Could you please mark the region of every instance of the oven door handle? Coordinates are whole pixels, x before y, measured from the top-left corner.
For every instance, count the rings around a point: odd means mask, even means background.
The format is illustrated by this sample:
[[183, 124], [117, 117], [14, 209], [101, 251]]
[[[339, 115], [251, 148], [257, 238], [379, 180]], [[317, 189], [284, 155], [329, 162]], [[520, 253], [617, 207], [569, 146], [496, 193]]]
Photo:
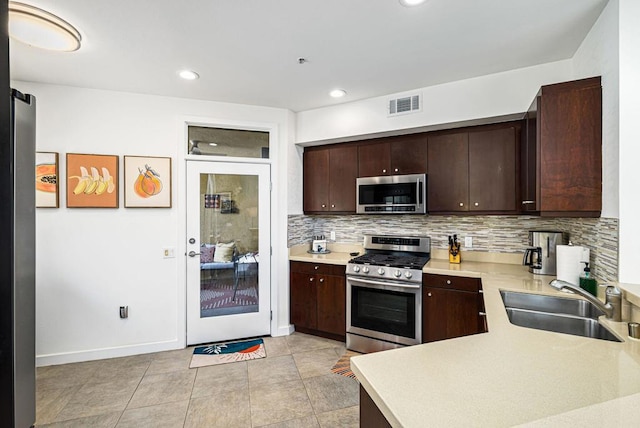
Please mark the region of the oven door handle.
[[366, 279], [355, 278], [353, 277], [347, 277], [348, 281], [353, 282], [357, 282], [365, 284], [384, 286], [390, 286], [402, 288], [420, 289], [422, 285], [402, 284], [393, 282], [384, 282]]

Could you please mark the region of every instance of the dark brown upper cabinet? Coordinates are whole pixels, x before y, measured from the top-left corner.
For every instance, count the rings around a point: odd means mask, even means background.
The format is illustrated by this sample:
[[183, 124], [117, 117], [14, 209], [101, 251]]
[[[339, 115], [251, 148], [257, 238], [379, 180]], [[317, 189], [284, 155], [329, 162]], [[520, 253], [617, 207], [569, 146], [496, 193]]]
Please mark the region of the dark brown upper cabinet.
[[478, 127], [452, 132], [430, 135], [428, 143], [428, 206], [429, 213], [438, 213], [479, 212], [486, 213], [517, 212], [517, 156], [520, 131], [520, 124], [508, 123], [504, 124]]
[[358, 161], [359, 177], [364, 177], [413, 174], [421, 174], [427, 172], [427, 139], [426, 134], [423, 133], [372, 140], [369, 142], [361, 143], [358, 148]]
[[522, 211], [538, 213], [542, 216], [567, 216], [596, 217], [600, 216], [602, 203], [602, 90], [600, 77], [579, 80], [543, 86], [535, 98], [525, 118], [525, 137], [522, 142], [521, 177]]
[[303, 156], [303, 209], [305, 213], [356, 213], [356, 181], [358, 169], [358, 151], [357, 146], [348, 144], [343, 145], [314, 147], [305, 149]]

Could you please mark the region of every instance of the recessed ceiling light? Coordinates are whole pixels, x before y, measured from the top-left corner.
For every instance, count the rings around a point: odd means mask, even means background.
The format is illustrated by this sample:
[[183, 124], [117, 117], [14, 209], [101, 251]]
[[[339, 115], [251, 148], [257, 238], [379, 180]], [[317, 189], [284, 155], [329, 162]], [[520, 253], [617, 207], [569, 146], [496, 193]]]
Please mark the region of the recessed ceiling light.
[[78, 50], [81, 44], [81, 36], [77, 29], [70, 24], [59, 17], [41, 9], [26, 4], [9, 1], [9, 34], [11, 38], [31, 46], [51, 50], [68, 52]]
[[334, 98], [340, 98], [346, 95], [346, 91], [342, 89], [335, 89], [331, 91], [330, 91], [329, 95]]
[[182, 79], [189, 80], [194, 80], [199, 78], [199, 74], [191, 70], [181, 70], [178, 74]]
[[404, 5], [402, 6], [410, 7], [419, 5], [425, 2], [427, 0], [399, 0], [400, 4]]

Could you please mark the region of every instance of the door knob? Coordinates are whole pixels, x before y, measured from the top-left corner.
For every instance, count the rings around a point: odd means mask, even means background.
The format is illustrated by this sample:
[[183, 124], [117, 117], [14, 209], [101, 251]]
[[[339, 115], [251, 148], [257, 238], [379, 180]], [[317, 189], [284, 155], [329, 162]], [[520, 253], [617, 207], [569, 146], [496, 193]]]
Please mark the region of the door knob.
[[189, 258], [190, 257], [194, 257], [201, 254], [202, 253], [197, 253], [193, 250], [188, 253]]

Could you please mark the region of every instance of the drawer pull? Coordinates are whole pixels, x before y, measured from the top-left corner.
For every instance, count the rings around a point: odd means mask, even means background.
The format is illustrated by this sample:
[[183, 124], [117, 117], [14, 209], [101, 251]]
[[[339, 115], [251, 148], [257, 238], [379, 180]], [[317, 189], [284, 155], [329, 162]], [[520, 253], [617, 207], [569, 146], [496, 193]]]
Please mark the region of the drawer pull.
[[319, 269], [319, 266], [314, 266], [314, 269], [317, 270]]
[[451, 280], [446, 280], [446, 284], [449, 285], [451, 284]]
[[486, 313], [484, 312], [479, 312], [479, 316], [486, 316]]
[[319, 281], [321, 283], [325, 282], [324, 281], [324, 278], [320, 278]]
[[431, 297], [432, 295], [431, 291], [430, 293], [429, 291], [427, 294], [428, 297]]
[[311, 282], [315, 281], [314, 280], [314, 278], [312, 277], [308, 280]]

